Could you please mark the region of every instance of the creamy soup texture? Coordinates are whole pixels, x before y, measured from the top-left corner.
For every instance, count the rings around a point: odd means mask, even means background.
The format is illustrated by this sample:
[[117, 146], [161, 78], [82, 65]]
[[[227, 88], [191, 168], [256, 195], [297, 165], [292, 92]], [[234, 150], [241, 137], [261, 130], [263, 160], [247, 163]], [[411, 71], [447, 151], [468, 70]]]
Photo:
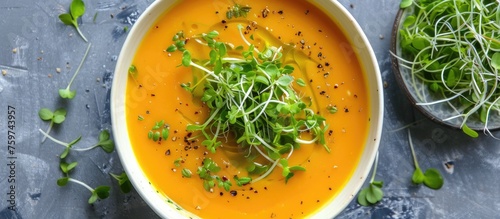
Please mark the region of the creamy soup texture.
[[[138, 49], [132, 64], [138, 72], [130, 77], [127, 87], [127, 122], [131, 142], [140, 165], [154, 187], [182, 208], [204, 218], [300, 218], [313, 214], [335, 196], [350, 178], [361, 156], [370, 122], [367, 90], [364, 75], [350, 42], [332, 19], [310, 1], [298, 1], [276, 0], [271, 1], [257, 0], [229, 1], [183, 0], [164, 13], [149, 30]], [[181, 84], [193, 81], [192, 68], [180, 66], [182, 59], [182, 51], [166, 52], [175, 34], [182, 31], [186, 38], [215, 30], [219, 33], [217, 40], [236, 46], [245, 45], [238, 31], [238, 25], [243, 25], [244, 37], [260, 50], [269, 45], [283, 48], [295, 55], [284, 58], [297, 61], [290, 64], [295, 67], [292, 77], [304, 79], [306, 87], [294, 86], [300, 96], [312, 100], [311, 108], [325, 118], [328, 126], [325, 136], [329, 152], [320, 144], [302, 145], [294, 151], [288, 162], [305, 168], [305, 171], [296, 171], [294, 176], [286, 182], [279, 167], [268, 176], [257, 182], [239, 186], [233, 181], [229, 192], [217, 185], [207, 192], [196, 170], [208, 156], [222, 169], [216, 175], [232, 181], [234, 176], [249, 176], [239, 163], [241, 154], [229, 152], [219, 148], [216, 153], [211, 153], [199, 141], [186, 140], [197, 133], [186, 132], [187, 124], [204, 123], [210, 110], [196, 96], [182, 88]], [[238, 5], [252, 7], [245, 17], [227, 19], [227, 12], [236, 2]], [[158, 130], [168, 129], [168, 139], [159, 138], [156, 142], [147, 135], [160, 120], [164, 122]], [[206, 50], [194, 46], [195, 42], [186, 40], [186, 47], [192, 49], [192, 56], [207, 57]], [[191, 177], [183, 176], [182, 171], [191, 170]], [[229, 138], [225, 144], [235, 144]], [[332, 106], [338, 111], [331, 114]]]

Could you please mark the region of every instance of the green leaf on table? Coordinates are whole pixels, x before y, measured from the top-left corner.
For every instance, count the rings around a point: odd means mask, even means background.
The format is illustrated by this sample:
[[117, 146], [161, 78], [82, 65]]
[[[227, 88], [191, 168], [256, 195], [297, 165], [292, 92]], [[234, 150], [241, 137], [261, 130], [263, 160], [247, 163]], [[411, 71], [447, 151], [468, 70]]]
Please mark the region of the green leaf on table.
[[64, 13], [59, 15], [59, 19], [66, 25], [69, 25], [74, 26], [78, 33], [86, 43], [88, 41], [82, 33], [79, 28], [79, 26], [77, 20], [80, 17], [85, 13], [85, 5], [83, 1], [81, 0], [73, 0], [70, 6], [70, 12], [68, 13]]
[[370, 184], [370, 185], [362, 190], [360, 192], [357, 199], [358, 203], [363, 206], [367, 206], [375, 204], [381, 200], [382, 200], [384, 194], [381, 188], [382, 183], [379, 181], [375, 181], [371, 183]]
[[68, 89], [59, 89], [59, 94], [61, 98], [69, 99], [73, 99], [76, 95], [76, 91], [72, 91]]
[[69, 163], [69, 164], [65, 162], [60, 162], [60, 169], [61, 169], [63, 173], [67, 174], [73, 169], [77, 166], [78, 163], [76, 162]]
[[80, 17], [85, 13], [85, 5], [83, 1], [81, 0], [73, 0], [70, 6], [70, 12], [73, 19], [75, 20]]
[[420, 168], [416, 168], [412, 176], [412, 182], [416, 184], [420, 184], [424, 182], [425, 178], [425, 176], [421, 169]]
[[126, 173], [124, 172], [123, 171], [120, 175], [116, 175], [111, 173], [110, 175], [116, 180], [117, 180], [121, 191], [124, 193], [129, 193], [132, 189], [133, 187]]
[[110, 153], [114, 151], [114, 143], [112, 139], [110, 139], [110, 135], [108, 130], [102, 130], [99, 136], [99, 141], [97, 145], [101, 147], [105, 152]]
[[428, 168], [430, 169], [427, 169], [424, 175], [425, 175], [425, 178], [423, 182], [424, 184], [425, 185], [430, 188], [435, 190], [439, 189], [443, 186], [444, 182], [444, 180], [440, 173], [437, 169], [433, 168]]
[[63, 178], [59, 178], [57, 181], [57, 185], [59, 186], [63, 186], [67, 185], [68, 181], [69, 181], [69, 177], [61, 177]]
[[109, 197], [110, 186], [98, 186], [98, 187], [94, 189], [91, 196], [88, 201], [89, 204], [92, 204], [99, 199], [104, 199], [108, 197]]
[[59, 18], [65, 25], [73, 25], [73, 19], [71, 15], [66, 13], [62, 14], [61, 15], [60, 13]]
[[43, 108], [39, 110], [38, 114], [41, 119], [45, 121], [52, 120], [54, 116], [53, 112], [49, 109], [47, 108]]

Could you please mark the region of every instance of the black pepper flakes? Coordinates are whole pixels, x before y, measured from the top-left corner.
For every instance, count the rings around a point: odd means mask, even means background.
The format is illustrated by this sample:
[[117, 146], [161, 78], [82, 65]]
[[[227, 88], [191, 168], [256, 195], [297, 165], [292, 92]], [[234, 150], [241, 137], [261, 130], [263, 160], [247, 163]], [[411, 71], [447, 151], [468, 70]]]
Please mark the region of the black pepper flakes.
[[326, 91], [322, 91], [318, 94], [323, 95], [327, 94], [326, 93]]
[[237, 191], [233, 190], [231, 190], [230, 193], [233, 197], [237, 196]]
[[167, 149], [165, 153], [165, 155], [169, 156], [170, 154], [171, 156], [171, 152], [170, 149]]
[[262, 17], [265, 18], [267, 17], [270, 11], [267, 7], [261, 11]]
[[278, 14], [282, 15], [283, 14], [283, 10], [280, 10], [279, 9]]
[[344, 109], [345, 113], [348, 113], [350, 111], [348, 110], [350, 109], [346, 108]]
[[309, 14], [309, 10], [308, 9], [304, 12], [306, 16], [307, 15]]
[[323, 65], [322, 64], [318, 64], [317, 67], [318, 68], [323, 68]]

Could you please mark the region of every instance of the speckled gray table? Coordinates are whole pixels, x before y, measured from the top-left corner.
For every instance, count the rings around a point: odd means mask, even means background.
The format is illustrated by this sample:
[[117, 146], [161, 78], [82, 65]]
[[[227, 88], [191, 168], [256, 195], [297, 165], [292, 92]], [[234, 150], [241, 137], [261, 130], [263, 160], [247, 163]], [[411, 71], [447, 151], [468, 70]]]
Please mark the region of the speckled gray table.
[[[56, 179], [62, 176], [58, 166], [60, 160], [57, 156], [64, 148], [48, 141], [41, 145], [39, 128], [46, 129], [49, 124], [38, 119], [37, 111], [42, 107], [54, 108], [65, 107], [68, 111], [68, 117], [62, 125], [54, 128], [52, 134], [58, 139], [69, 141], [81, 135], [81, 145], [90, 145], [95, 143], [100, 130], [110, 129], [109, 92], [116, 60], [127, 34], [125, 29], [130, 28], [138, 17], [152, 1], [120, 0], [87, 0], [87, 10], [82, 20], [81, 29], [92, 44], [89, 56], [72, 88], [79, 92], [73, 101], [61, 101], [57, 96], [57, 90], [66, 86], [84, 53], [86, 46], [73, 29], [60, 23], [57, 16], [67, 10], [70, 0], [48, 0], [44, 1], [28, 0], [0, 0], [0, 71], [0, 173], [0, 218], [156, 218], [155, 214], [135, 191], [128, 194], [113, 192], [110, 198], [88, 206], [85, 188], [75, 185], [60, 187], [56, 185]], [[380, 154], [379, 171], [376, 178], [384, 181], [385, 198], [375, 207], [361, 207], [353, 201], [337, 218], [500, 218], [500, 142], [482, 135], [479, 139], [470, 139], [459, 131], [440, 126], [428, 120], [412, 107], [395, 82], [388, 53], [392, 23], [398, 8], [399, 0], [364, 1], [360, 0], [340, 0], [342, 4], [351, 12], [364, 30], [375, 51], [385, 84], [385, 118]], [[74, 154], [80, 164], [72, 176], [94, 186], [102, 184], [113, 185], [113, 191], [119, 191], [109, 173], [120, 173], [122, 168], [116, 153], [106, 154], [99, 150]], [[410, 125], [420, 164], [423, 168], [436, 167], [444, 174], [445, 184], [441, 190], [436, 191], [412, 185], [410, 180], [413, 169], [406, 129], [400, 129]], [[445, 162], [454, 163], [454, 169], [445, 168]], [[17, 211], [12, 211], [10, 207], [15, 204]]]

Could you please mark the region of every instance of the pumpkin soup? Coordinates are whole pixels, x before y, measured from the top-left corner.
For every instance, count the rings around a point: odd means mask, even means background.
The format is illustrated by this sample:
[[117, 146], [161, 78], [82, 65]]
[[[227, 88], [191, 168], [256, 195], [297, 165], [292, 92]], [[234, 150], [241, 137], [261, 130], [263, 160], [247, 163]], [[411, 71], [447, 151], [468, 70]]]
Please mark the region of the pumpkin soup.
[[349, 179], [361, 156], [369, 124], [368, 94], [362, 70], [349, 42], [335, 23], [320, 9], [308, 1], [236, 1], [223, 1], [183, 0], [167, 11], [146, 34], [129, 69], [130, 77], [127, 87], [126, 111], [130, 140], [139, 163], [153, 186], [183, 209], [205, 218], [299, 218], [313, 214], [335, 196]]

